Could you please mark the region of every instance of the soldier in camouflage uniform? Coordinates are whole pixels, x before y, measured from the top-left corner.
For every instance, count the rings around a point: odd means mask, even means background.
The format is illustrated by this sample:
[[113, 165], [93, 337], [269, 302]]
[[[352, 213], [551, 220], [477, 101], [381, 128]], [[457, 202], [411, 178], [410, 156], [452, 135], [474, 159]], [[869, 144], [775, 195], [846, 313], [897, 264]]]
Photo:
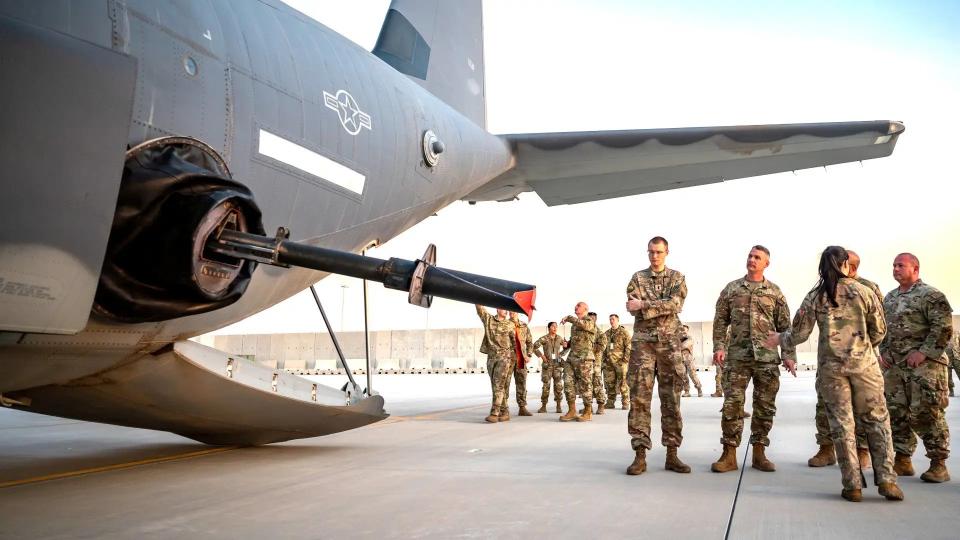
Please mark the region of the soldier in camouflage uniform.
[[890, 500], [902, 500], [904, 495], [896, 483], [897, 476], [893, 469], [893, 444], [889, 418], [883, 394], [883, 381], [875, 354], [875, 348], [883, 339], [886, 329], [883, 314], [874, 293], [867, 287], [845, 276], [849, 271], [846, 251], [838, 246], [829, 246], [820, 258], [820, 282], [805, 298], [788, 331], [777, 334], [772, 332], [763, 344], [769, 348], [777, 346], [794, 347], [808, 339], [815, 323], [819, 330], [817, 388], [825, 403], [843, 483], [842, 497], [853, 502], [861, 501], [863, 487], [856, 449], [854, 415], [859, 419], [866, 434], [874, 468], [874, 480], [881, 495]]
[[[600, 331], [598, 324], [594, 345], [594, 371], [592, 379], [592, 389], [594, 398], [597, 404], [597, 409], [596, 414], [604, 415], [604, 410], [607, 399], [607, 395], [602, 370], [607, 344], [607, 337], [604, 331]], [[596, 324], [598, 317], [594, 311], [587, 314]]]
[[951, 371], [955, 371], [958, 377], [960, 377], [960, 342], [955, 335], [950, 344], [945, 351], [949, 361], [948, 377], [949, 391], [949, 396], [952, 397], [955, 395], [953, 377]]
[[[725, 368], [726, 385], [721, 424], [723, 452], [721, 458], [710, 467], [715, 473], [737, 470], [736, 449], [740, 445], [743, 428], [743, 411], [746, 388], [752, 379], [754, 413], [752, 417], [750, 443], [753, 447], [752, 467], [765, 472], [775, 472], [775, 465], [765, 457], [765, 449], [770, 443], [768, 435], [776, 412], [776, 398], [780, 385], [780, 372], [781, 354], [774, 348], [767, 348], [763, 344], [769, 333], [786, 331], [790, 326], [790, 316], [786, 298], [776, 284], [764, 278], [764, 272], [769, 264], [769, 250], [761, 245], [751, 247], [746, 264], [747, 274], [725, 286], [718, 298], [713, 326], [714, 362]], [[783, 364], [796, 376], [795, 347], [786, 343], [782, 348]]]
[[949, 431], [944, 410], [948, 404], [948, 362], [944, 352], [952, 337], [952, 310], [945, 296], [939, 291], [919, 279], [919, 262], [913, 254], [905, 253], [897, 256], [893, 266], [893, 277], [901, 285], [887, 294], [883, 303], [884, 312], [888, 326], [888, 332], [880, 348], [887, 402], [890, 412], [896, 452], [895, 470], [903, 477], [914, 474], [911, 458], [917, 443], [915, 433], [922, 439], [932, 466], [920, 477], [926, 482], [943, 482], [950, 479], [945, 463], [949, 453]]
[[[809, 467], [821, 467], [836, 464], [836, 458], [825, 407], [822, 397], [818, 395], [815, 411], [816, 439], [819, 448], [817, 453], [807, 461]], [[849, 269], [848, 277], [855, 280], [871, 289], [876, 294], [878, 301], [882, 306], [883, 295], [876, 283], [858, 275], [858, 269], [860, 265], [860, 256], [851, 250], [847, 250]], [[869, 469], [871, 465], [866, 437], [860, 424], [856, 422], [856, 433], [858, 457], [861, 468]], [[878, 358], [879, 358], [879, 351], [875, 351]]]
[[625, 328], [619, 324], [619, 316], [612, 313], [609, 317], [611, 328], [605, 332], [607, 339], [607, 348], [604, 355], [603, 366], [605, 385], [607, 392], [607, 400], [605, 407], [610, 409], [615, 408], [616, 394], [620, 392], [622, 410], [629, 409], [630, 395], [629, 386], [626, 378], [630, 352], [630, 336]]
[[714, 364], [715, 370], [715, 392], [710, 397], [724, 397], [723, 388], [723, 370], [722, 366]]
[[557, 413], [562, 412], [561, 405], [563, 394], [563, 387], [561, 361], [561, 355], [565, 342], [561, 336], [557, 334], [558, 324], [551, 321], [548, 325], [548, 334], [541, 337], [535, 342], [533, 348], [534, 352], [541, 360], [541, 378], [543, 386], [541, 397], [542, 405], [537, 413], [545, 413], [549, 398], [552, 380]]
[[685, 376], [683, 380], [683, 392], [682, 397], [690, 397], [690, 381], [692, 381], [698, 393], [698, 397], [703, 397], [702, 387], [693, 364], [693, 356], [694, 340], [689, 334], [689, 327], [684, 324], [681, 342], [681, 352], [685, 370]]
[[680, 412], [680, 391], [685, 373], [680, 350], [680, 321], [678, 316], [688, 293], [683, 274], [666, 267], [665, 260], [669, 252], [667, 241], [661, 237], [655, 237], [647, 243], [647, 253], [650, 265], [647, 269], [636, 272], [626, 286], [626, 308], [635, 318], [631, 356], [627, 376], [630, 386], [631, 407], [628, 413], [628, 432], [631, 437], [631, 445], [636, 454], [634, 460], [625, 472], [630, 475], [639, 475], [646, 471], [646, 451], [651, 448], [650, 429], [652, 392], [655, 378], [657, 382], [661, 411], [662, 443], [667, 449], [665, 469], [680, 473], [689, 473], [691, 469], [678, 458], [677, 450], [682, 441], [682, 418]]
[[492, 396], [492, 404], [490, 414], [484, 419], [488, 422], [493, 423], [510, 420], [507, 404], [509, 391], [509, 383], [514, 364], [513, 358], [515, 347], [516, 333], [513, 322], [508, 318], [506, 310], [497, 309], [496, 316], [490, 315], [481, 305], [476, 305], [476, 311], [483, 324], [484, 330], [484, 336], [479, 352], [487, 354], [487, 371], [491, 380]]
[[[568, 405], [568, 413], [560, 417], [560, 421], [565, 422], [574, 420], [583, 422], [592, 420], [592, 383], [594, 360], [595, 358], [593, 348], [597, 331], [594, 321], [587, 316], [588, 308], [586, 302], [578, 302], [575, 307], [575, 315], [565, 317], [561, 320], [561, 324], [568, 323], [572, 324], [569, 347], [564, 364], [564, 388]], [[581, 397], [584, 405], [584, 412], [582, 416], [577, 416], [576, 405], [576, 397], [578, 393]]]
[[526, 387], [526, 381], [528, 373], [527, 367], [530, 359], [533, 353], [533, 343], [531, 333], [527, 324], [521, 321], [516, 312], [511, 312], [510, 316], [515, 328], [515, 351], [513, 356], [515, 359], [515, 363], [513, 371], [513, 376], [516, 388], [516, 397], [519, 409], [518, 416], [532, 416], [526, 407], [526, 398], [527, 394]]

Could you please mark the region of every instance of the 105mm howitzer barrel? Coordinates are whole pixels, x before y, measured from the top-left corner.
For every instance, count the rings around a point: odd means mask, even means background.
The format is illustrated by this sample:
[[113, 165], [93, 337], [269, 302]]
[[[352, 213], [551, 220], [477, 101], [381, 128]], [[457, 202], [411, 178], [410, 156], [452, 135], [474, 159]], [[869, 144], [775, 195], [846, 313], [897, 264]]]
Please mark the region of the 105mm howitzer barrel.
[[534, 309], [536, 288], [532, 285], [442, 268], [435, 266], [435, 248], [431, 245], [423, 259], [409, 260], [394, 258], [387, 260], [290, 241], [286, 230], [281, 227], [275, 239], [225, 228], [207, 242], [207, 248], [222, 256], [245, 259], [278, 266], [295, 266], [344, 275], [383, 283], [386, 288], [409, 291], [409, 302], [429, 308], [432, 296], [524, 313], [530, 318]]

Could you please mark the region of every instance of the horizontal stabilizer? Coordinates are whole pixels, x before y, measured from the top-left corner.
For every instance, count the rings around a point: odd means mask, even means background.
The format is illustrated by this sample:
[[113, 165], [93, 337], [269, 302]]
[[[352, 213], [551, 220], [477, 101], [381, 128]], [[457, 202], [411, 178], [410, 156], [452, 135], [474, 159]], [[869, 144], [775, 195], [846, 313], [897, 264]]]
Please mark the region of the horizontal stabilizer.
[[218, 445], [257, 445], [336, 433], [380, 421], [388, 416], [383, 409], [383, 398], [377, 395], [361, 399], [352, 399], [345, 393], [285, 372], [271, 369], [242, 358], [229, 356], [217, 350], [189, 341], [182, 341], [158, 354], [145, 356], [121, 367], [63, 385], [52, 385], [3, 395], [17, 404], [16, 408], [31, 412], [104, 423], [172, 432], [204, 443]]
[[511, 146], [516, 162], [515, 167], [465, 197], [467, 201], [508, 201], [523, 192], [535, 191], [548, 206], [579, 203], [712, 183], [728, 180], [885, 157], [892, 153], [898, 137], [905, 130], [902, 123], [890, 121], [853, 122], [584, 132], [502, 135]]

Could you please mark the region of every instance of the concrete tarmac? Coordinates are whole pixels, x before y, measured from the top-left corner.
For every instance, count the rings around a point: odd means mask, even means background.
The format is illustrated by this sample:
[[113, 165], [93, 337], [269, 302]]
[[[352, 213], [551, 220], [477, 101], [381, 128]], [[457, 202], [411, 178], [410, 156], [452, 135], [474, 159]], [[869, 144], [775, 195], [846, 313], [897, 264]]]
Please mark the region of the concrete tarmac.
[[[917, 477], [900, 479], [907, 501], [886, 502], [870, 486], [859, 505], [841, 500], [838, 467], [810, 469], [805, 462], [815, 451], [813, 372], [805, 372], [797, 379], [784, 375], [768, 456], [779, 466], [776, 473], [764, 473], [751, 469], [723, 474], [710, 473], [709, 466], [720, 454], [719, 398], [683, 398], [684, 440], [680, 455], [694, 470], [685, 476], [663, 470], [664, 449], [656, 443], [648, 458], [649, 472], [636, 478], [623, 474], [632, 457], [626, 430], [626, 411], [614, 409], [588, 423], [560, 423], [553, 412], [491, 425], [482, 422], [489, 405], [489, 383], [486, 375], [396, 375], [375, 377], [374, 386], [385, 396], [392, 418], [371, 426], [330, 436], [253, 448], [211, 448], [171, 434], [51, 418], [4, 409], [0, 413], [0, 538], [510, 538], [533, 537], [568, 538], [646, 537], [695, 538], [960, 538], [960, 479], [942, 485], [925, 484]], [[539, 407], [539, 374], [528, 377], [530, 409]], [[921, 445], [913, 460], [919, 474], [928, 466]], [[746, 435], [738, 457], [750, 464]], [[959, 428], [957, 410], [947, 411], [952, 428]], [[712, 377], [702, 377], [706, 395], [713, 391]], [[951, 458], [947, 466], [960, 475], [960, 460]], [[317, 377], [326, 384], [338, 387], [337, 377]], [[659, 420], [654, 416], [654, 441], [659, 442]]]

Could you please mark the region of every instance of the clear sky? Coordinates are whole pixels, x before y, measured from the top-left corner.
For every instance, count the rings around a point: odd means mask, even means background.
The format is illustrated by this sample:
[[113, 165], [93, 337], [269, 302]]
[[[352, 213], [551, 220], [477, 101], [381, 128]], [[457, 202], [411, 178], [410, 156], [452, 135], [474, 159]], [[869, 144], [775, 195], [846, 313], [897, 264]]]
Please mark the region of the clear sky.
[[[503, 133], [864, 120], [900, 120], [908, 127], [890, 158], [578, 205], [547, 208], [532, 192], [511, 203], [455, 204], [370, 253], [376, 257], [418, 258], [430, 241], [438, 245], [438, 265], [538, 285], [536, 325], [559, 318], [582, 298], [600, 313], [623, 312], [624, 288], [632, 272], [646, 266], [645, 241], [653, 235], [666, 236], [672, 249], [666, 264], [686, 274], [689, 295], [681, 318], [692, 321], [712, 319], [715, 299], [725, 283], [742, 275], [749, 246], [761, 242], [773, 251], [767, 277], [781, 285], [793, 310], [815, 281], [818, 255], [826, 245], [838, 244], [861, 253], [861, 273], [887, 291], [896, 286], [889, 269], [896, 253], [912, 250], [921, 260], [921, 278], [942, 290], [960, 313], [960, 199], [957, 135], [960, 117], [960, 2], [876, 2], [678, 1], [669, 3], [620, 1], [544, 2], [493, 0], [484, 5], [488, 130]], [[461, 327], [477, 324], [472, 306], [438, 299], [430, 311], [406, 305], [406, 295], [370, 284], [372, 329]], [[376, 39], [388, 1], [318, 2], [303, 0], [289, 3], [369, 50]], [[217, 333], [317, 332], [321, 323], [309, 291]], [[362, 329], [361, 282], [332, 275], [318, 289], [336, 329]]]

